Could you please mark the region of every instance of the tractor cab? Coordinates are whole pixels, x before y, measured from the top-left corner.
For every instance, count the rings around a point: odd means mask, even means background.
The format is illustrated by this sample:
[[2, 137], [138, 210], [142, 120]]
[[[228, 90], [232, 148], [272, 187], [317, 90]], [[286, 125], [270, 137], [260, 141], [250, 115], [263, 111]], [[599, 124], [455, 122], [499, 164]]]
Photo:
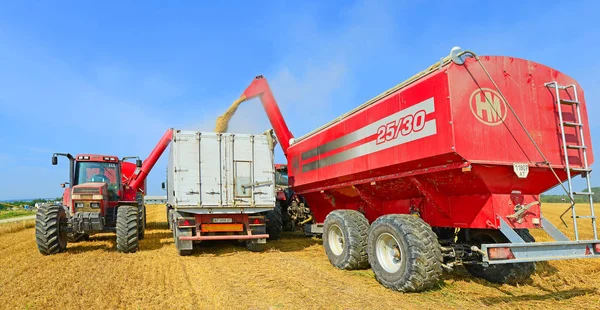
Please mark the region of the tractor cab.
[[121, 172], [118, 158], [114, 157], [99, 156], [103, 161], [97, 161], [96, 156], [87, 156], [78, 155], [76, 158], [74, 176], [73, 191], [76, 188], [98, 188], [100, 183], [106, 184], [107, 189], [106, 193], [103, 193], [109, 201], [118, 201], [120, 197], [121, 177], [120, 179]]
[[[136, 169], [141, 166], [141, 162], [138, 158], [136, 164], [124, 161], [124, 160], [138, 157], [126, 157], [121, 160], [115, 156], [84, 154], [77, 155], [73, 157], [69, 154], [57, 154], [53, 155], [53, 164], [57, 164], [57, 156], [64, 156], [69, 158], [70, 162], [70, 187], [65, 189], [63, 197], [63, 205], [67, 206], [71, 215], [82, 213], [95, 213], [102, 217], [107, 216], [111, 221], [114, 217], [115, 213], [113, 209], [117, 206], [119, 202], [125, 198], [131, 198], [128, 192], [134, 192], [132, 200], [136, 200], [135, 195], [135, 191], [128, 190], [125, 185]], [[62, 187], [66, 187], [64, 183]]]
[[288, 174], [287, 165], [283, 164], [275, 164], [275, 183], [278, 188], [287, 188], [289, 187], [288, 180]]

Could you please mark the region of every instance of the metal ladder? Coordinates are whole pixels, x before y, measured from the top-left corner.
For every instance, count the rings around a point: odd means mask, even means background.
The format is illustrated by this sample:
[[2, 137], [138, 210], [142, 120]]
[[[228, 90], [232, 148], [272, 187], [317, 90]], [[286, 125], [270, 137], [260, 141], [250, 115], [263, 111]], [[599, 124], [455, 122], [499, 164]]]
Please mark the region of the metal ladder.
[[[560, 124], [560, 129], [562, 140], [562, 146], [565, 159], [565, 167], [567, 175], [568, 188], [568, 192], [571, 202], [571, 207], [564, 212], [571, 210], [573, 221], [573, 227], [576, 240], [579, 240], [579, 235], [577, 223], [577, 219], [591, 219], [592, 223], [594, 239], [598, 240], [596, 224], [596, 219], [593, 202], [593, 194], [591, 190], [590, 173], [592, 171], [588, 164], [583, 125], [581, 121], [580, 104], [578, 99], [577, 86], [574, 84], [563, 86], [559, 85], [555, 80], [544, 84], [546, 87], [555, 89], [555, 102], [557, 106]], [[574, 197], [583, 195], [588, 197], [591, 216], [578, 216], [576, 212], [575, 201]], [[571, 172], [582, 172], [581, 176], [586, 180], [587, 187], [587, 191], [578, 192], [573, 190]], [[568, 149], [576, 149], [582, 151], [583, 163], [583, 167], [579, 168], [571, 167], [569, 163]], [[579, 134], [580, 144], [567, 144], [565, 137], [565, 127], [573, 127], [578, 128]], [[563, 121], [562, 108], [563, 105], [575, 106], [576, 110], [576, 118], [574, 122], [567, 122]], [[574, 99], [561, 99], [560, 94], [562, 90], [567, 91], [573, 88]]]

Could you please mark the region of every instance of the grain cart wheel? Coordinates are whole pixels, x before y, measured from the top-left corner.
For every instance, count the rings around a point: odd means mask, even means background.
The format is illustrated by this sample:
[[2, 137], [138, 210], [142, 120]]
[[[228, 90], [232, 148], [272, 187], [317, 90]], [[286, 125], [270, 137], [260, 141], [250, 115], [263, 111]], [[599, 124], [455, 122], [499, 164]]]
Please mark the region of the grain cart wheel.
[[62, 206], [54, 205], [44, 205], [39, 208], [36, 214], [36, 240], [39, 252], [44, 255], [49, 255], [59, 253], [65, 251], [68, 242], [67, 223], [67, 219], [65, 210]]
[[392, 214], [380, 217], [372, 223], [368, 238], [368, 255], [370, 264], [377, 280], [385, 287], [402, 292], [419, 292], [430, 288], [437, 284], [442, 273], [442, 259], [441, 249], [436, 235], [428, 224], [419, 218], [411, 215]]
[[76, 243], [78, 242], [85, 241], [89, 240], [89, 234], [83, 233], [68, 233], [68, 242]]
[[138, 207], [136, 206], [123, 205], [118, 207], [117, 211], [116, 232], [116, 237], [117, 251], [125, 253], [133, 253], [137, 251], [139, 246], [138, 237], [138, 224], [139, 220], [138, 213]]
[[362, 213], [354, 210], [335, 210], [327, 215], [324, 223], [323, 234], [323, 243], [326, 254], [331, 264], [340, 269], [348, 270], [368, 268], [368, 258], [366, 250], [367, 246], [367, 239], [369, 227], [369, 223]]
[[[491, 265], [487, 267], [480, 265], [465, 264], [465, 267], [470, 274], [476, 277], [481, 278], [493, 283], [504, 284], [518, 284], [528, 280], [535, 271], [535, 263], [529, 262], [527, 263], [519, 263], [499, 264]], [[499, 230], [485, 229], [470, 229], [470, 236], [471, 242], [474, 243], [479, 247], [485, 243], [506, 243], [510, 242]], [[515, 229], [514, 231], [526, 242], [535, 242], [534, 238], [527, 229]], [[459, 242], [464, 242], [464, 234], [459, 234]]]
[[279, 202], [276, 202], [275, 209], [266, 212], [266, 231], [269, 236], [269, 240], [275, 240], [280, 239], [283, 226], [282, 210]]
[[254, 252], [260, 252], [264, 251], [266, 244], [267, 243], [258, 243], [258, 241], [256, 240], [248, 240], [250, 241], [246, 241], [246, 246], [249, 251]]
[[139, 220], [138, 225], [138, 240], [143, 240], [145, 235], [146, 223], [146, 207], [144, 204], [144, 206], [138, 208], [138, 216]]

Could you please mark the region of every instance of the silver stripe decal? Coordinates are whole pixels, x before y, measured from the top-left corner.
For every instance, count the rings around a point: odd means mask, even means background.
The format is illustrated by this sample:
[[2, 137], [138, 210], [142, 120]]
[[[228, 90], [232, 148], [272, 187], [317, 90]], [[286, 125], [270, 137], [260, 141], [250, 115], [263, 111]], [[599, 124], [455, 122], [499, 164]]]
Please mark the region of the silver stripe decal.
[[[341, 152], [303, 165], [301, 170], [305, 172], [342, 162], [373, 153], [402, 144], [437, 134], [436, 124], [436, 120], [434, 119], [426, 122], [423, 128], [417, 132], [412, 132], [406, 136], [398, 135], [397, 138], [378, 144], [376, 139]], [[424, 110], [426, 114], [434, 112], [434, 101], [432, 97], [420, 103], [390, 115], [376, 122], [370, 124], [356, 131], [337, 139], [322, 146], [326, 146], [331, 143], [350, 136], [346, 141], [353, 141], [345, 144], [346, 145], [355, 142], [377, 133], [377, 129], [383, 125], [396, 121], [403, 118], [408, 115], [412, 115], [420, 110]]]
[[376, 133], [378, 128], [383, 124], [398, 120], [399, 118], [409, 114], [413, 114], [420, 110], [424, 110], [428, 114], [434, 111], [434, 99], [432, 97], [419, 103], [390, 115], [365, 126], [355, 131], [338, 138], [313, 149], [307, 151], [301, 154], [302, 160], [306, 160], [321, 154], [324, 154], [328, 152], [353, 143], [372, 135]]

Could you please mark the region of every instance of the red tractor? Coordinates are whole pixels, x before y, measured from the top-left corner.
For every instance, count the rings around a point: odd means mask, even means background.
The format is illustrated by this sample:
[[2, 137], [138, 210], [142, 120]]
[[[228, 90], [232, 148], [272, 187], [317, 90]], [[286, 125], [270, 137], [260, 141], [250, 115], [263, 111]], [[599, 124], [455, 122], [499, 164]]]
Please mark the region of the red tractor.
[[[138, 157], [125, 157], [120, 160], [115, 156], [83, 154], [75, 156], [67, 153], [55, 153], [52, 157], [52, 165], [58, 165], [58, 156], [66, 156], [70, 162], [69, 170], [70, 174], [68, 186], [64, 191], [62, 205], [50, 204], [43, 205], [37, 212], [36, 219], [36, 241], [40, 254], [49, 255], [65, 251], [68, 242], [75, 242], [88, 238], [90, 234], [101, 232], [116, 232], [117, 251], [125, 253], [137, 252], [139, 240], [143, 239], [146, 221], [145, 216], [146, 212], [143, 200], [145, 192], [145, 181], [148, 174], [169, 144], [172, 138], [172, 129], [169, 129], [143, 163]], [[126, 160], [136, 158], [136, 163], [126, 162]]]
[[283, 164], [275, 164], [276, 205], [274, 212], [270, 212], [267, 216], [271, 222], [270, 214], [271, 215], [281, 213], [280, 222], [275, 218], [275, 223], [267, 225], [267, 230], [272, 237], [275, 232], [275, 228], [269, 228], [274, 226], [274, 224], [281, 226], [283, 231], [293, 231], [312, 221], [312, 214], [306, 202], [302, 196], [296, 194], [289, 186], [288, 173], [287, 165]]

